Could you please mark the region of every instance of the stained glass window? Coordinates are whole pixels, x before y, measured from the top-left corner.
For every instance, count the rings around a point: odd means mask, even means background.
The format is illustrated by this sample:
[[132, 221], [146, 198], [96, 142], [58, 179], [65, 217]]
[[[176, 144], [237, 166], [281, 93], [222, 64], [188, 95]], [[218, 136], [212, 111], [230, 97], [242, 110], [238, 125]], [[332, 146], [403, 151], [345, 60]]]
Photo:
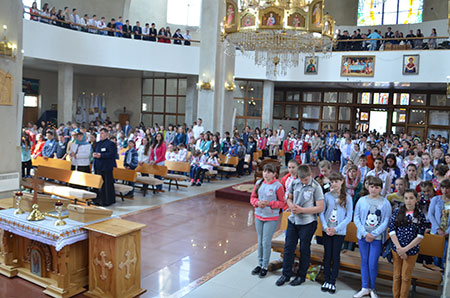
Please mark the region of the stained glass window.
[[424, 0], [359, 0], [357, 19], [357, 25], [362, 26], [386, 25], [395, 24], [409, 24], [422, 23], [423, 5]]

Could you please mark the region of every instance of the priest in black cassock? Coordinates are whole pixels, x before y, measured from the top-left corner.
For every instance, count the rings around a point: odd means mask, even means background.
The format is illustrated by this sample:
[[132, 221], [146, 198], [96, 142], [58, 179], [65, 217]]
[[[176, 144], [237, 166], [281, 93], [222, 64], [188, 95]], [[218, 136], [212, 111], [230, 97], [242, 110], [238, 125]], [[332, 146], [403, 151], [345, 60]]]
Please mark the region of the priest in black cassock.
[[116, 165], [115, 159], [117, 154], [117, 150], [116, 146], [113, 142], [108, 139], [109, 133], [106, 128], [100, 128], [100, 141], [96, 143], [93, 155], [94, 159], [94, 163], [93, 163], [95, 174], [101, 175], [103, 179], [103, 183], [102, 187], [98, 193], [95, 203], [101, 206], [108, 206], [113, 204], [116, 202], [115, 197], [115, 192], [113, 174], [113, 169]]

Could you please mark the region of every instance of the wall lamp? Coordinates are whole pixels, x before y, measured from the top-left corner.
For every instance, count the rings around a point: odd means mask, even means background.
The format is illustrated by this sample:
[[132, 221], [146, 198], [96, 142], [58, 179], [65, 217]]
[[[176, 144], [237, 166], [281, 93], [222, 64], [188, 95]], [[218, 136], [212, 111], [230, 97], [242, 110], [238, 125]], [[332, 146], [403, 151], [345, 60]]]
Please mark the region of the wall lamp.
[[202, 75], [203, 79], [200, 79], [198, 83], [197, 84], [197, 89], [199, 90], [212, 91], [214, 88], [214, 81], [211, 81], [207, 79], [205, 79], [206, 75], [204, 74]]
[[15, 59], [17, 51], [17, 45], [12, 43], [8, 41], [6, 35], [7, 29], [7, 25], [3, 25], [3, 37], [1, 41], [0, 42], [0, 56], [4, 56], [13, 59]]
[[235, 86], [234, 82], [231, 83], [225, 82], [225, 89], [226, 91], [230, 91], [231, 92], [235, 90], [236, 84]]

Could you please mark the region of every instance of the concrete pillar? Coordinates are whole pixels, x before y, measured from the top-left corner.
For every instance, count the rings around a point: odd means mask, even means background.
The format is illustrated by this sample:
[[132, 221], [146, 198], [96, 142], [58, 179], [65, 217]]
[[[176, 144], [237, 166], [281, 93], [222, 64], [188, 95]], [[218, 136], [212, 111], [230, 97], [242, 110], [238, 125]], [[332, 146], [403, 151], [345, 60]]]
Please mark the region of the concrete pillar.
[[198, 90], [198, 109], [197, 114], [199, 118], [202, 118], [205, 129], [215, 132], [219, 131], [222, 135], [227, 130], [231, 131], [232, 103], [233, 96], [231, 92], [225, 91], [225, 82], [231, 83], [233, 79], [235, 59], [231, 56], [224, 55], [225, 44], [220, 41], [220, 22], [223, 18], [225, 11], [225, 2], [221, 1], [202, 1], [201, 32], [200, 57], [201, 57], [199, 69], [199, 81], [210, 82], [213, 86], [213, 90]]
[[73, 114], [73, 65], [69, 64], [64, 64], [62, 63], [58, 65], [58, 125], [61, 123], [67, 123], [68, 121], [72, 121]]
[[191, 125], [197, 119], [198, 97], [198, 93], [196, 87], [196, 85], [198, 81], [198, 77], [196, 76], [188, 76], [187, 79], [186, 97], [185, 106], [185, 123], [187, 123], [187, 125]]
[[274, 93], [274, 82], [272, 81], [266, 81], [268, 80], [264, 81], [263, 96], [262, 117], [262, 127], [267, 127], [272, 128], [273, 122], [273, 115]]
[[2, 94], [4, 101], [4, 105], [0, 105], [0, 127], [2, 127], [1, 134], [0, 159], [0, 175], [7, 174], [0, 185], [0, 198], [11, 197], [11, 192], [19, 189], [21, 162], [20, 154], [21, 150], [21, 135], [23, 108], [22, 83], [23, 59], [23, 55], [20, 50], [23, 48], [22, 35], [23, 28], [22, 15], [22, 1], [0, 0], [0, 26], [7, 25], [6, 36], [7, 40], [16, 45], [16, 58], [0, 56], [0, 71], [9, 77], [4, 85], [8, 84], [10, 88], [6, 89], [11, 91], [11, 96], [6, 97], [6, 93]]

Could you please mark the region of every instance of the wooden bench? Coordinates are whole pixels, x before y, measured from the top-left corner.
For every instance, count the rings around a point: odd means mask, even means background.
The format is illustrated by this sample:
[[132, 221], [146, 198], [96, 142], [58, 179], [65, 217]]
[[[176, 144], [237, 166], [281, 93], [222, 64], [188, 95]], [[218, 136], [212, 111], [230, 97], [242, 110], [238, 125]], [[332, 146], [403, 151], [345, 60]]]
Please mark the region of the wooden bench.
[[[421, 264], [416, 264], [412, 274], [412, 281], [413, 293], [415, 292], [416, 286], [420, 286], [437, 290], [442, 281], [442, 277], [441, 272], [430, 269]], [[437, 235], [426, 234], [420, 245], [420, 254], [430, 256], [443, 256], [445, 238]], [[341, 254], [340, 269], [351, 272], [360, 273], [360, 269], [361, 259], [359, 251], [342, 250]], [[393, 265], [385, 259], [380, 257], [379, 264], [378, 277], [385, 279], [392, 280], [393, 274]], [[315, 263], [322, 264], [324, 255], [323, 245], [311, 243], [311, 262]], [[345, 241], [349, 242], [358, 243], [356, 226], [351, 221], [347, 227]], [[284, 254], [285, 240], [272, 240], [272, 250]], [[286, 230], [290, 212], [284, 212], [282, 217], [280, 230]], [[322, 227], [319, 218], [315, 236], [322, 236]], [[295, 251], [296, 257], [300, 257], [299, 244]]]
[[220, 174], [221, 172], [221, 179], [223, 179], [223, 176], [226, 172], [226, 174], [230, 175], [237, 172], [237, 166], [239, 162], [239, 158], [237, 157], [221, 155], [220, 153], [219, 158], [221, 166], [217, 167]]
[[[133, 190], [133, 187], [129, 185], [124, 184], [126, 182], [136, 182], [137, 174], [138, 173], [134, 170], [119, 168], [114, 168], [113, 171], [113, 176], [115, 180], [120, 180], [124, 182], [124, 183], [114, 183], [114, 187], [116, 192], [119, 193], [119, 194], [121, 198], [123, 202], [124, 200], [124, 196], [129, 192]], [[133, 198], [128, 198], [131, 199]]]
[[184, 174], [173, 174], [169, 173], [164, 176], [165, 179], [169, 180], [169, 187], [168, 189], [170, 192], [172, 183], [174, 181], [177, 188], [178, 190], [180, 186], [185, 187], [189, 186], [187, 185], [177, 183], [180, 181], [189, 181], [190, 164], [187, 162], [167, 161], [166, 159], [165, 163], [166, 168], [167, 167], [168, 171], [178, 172]]
[[[55, 180], [55, 182], [44, 181], [38, 185], [38, 191], [57, 196], [73, 200], [76, 204], [79, 201], [89, 204], [97, 197], [97, 193], [82, 189], [75, 188], [65, 185], [57, 184], [56, 181], [58, 181], [70, 185], [75, 185], [97, 189], [101, 189], [103, 182], [102, 176], [78, 171], [73, 171], [61, 169], [42, 166], [38, 166], [36, 174], [39, 177]], [[29, 179], [22, 182], [22, 185], [26, 188], [33, 189], [33, 183], [31, 179]]]
[[277, 172], [277, 178], [280, 178], [281, 163], [278, 160], [274, 159], [267, 158], [267, 159], [262, 160], [257, 166], [254, 172], [254, 183], [255, 183], [260, 179], [263, 177], [263, 169], [265, 165], [269, 163], [273, 163], [276, 168]]
[[46, 159], [40, 156], [35, 159], [32, 158], [32, 165], [38, 167], [38, 166], [42, 166], [66, 170], [71, 170], [71, 162], [66, 160], [52, 158], [48, 158]]
[[[163, 185], [163, 181], [155, 178], [154, 179], [154, 175], [159, 176], [163, 176], [167, 175], [168, 172], [167, 167], [163, 166], [155, 165], [151, 165], [147, 163], [143, 163], [142, 165], [138, 165], [138, 166], [135, 170], [136, 172], [140, 172], [142, 174], [146, 174], [151, 176], [137, 176], [136, 181], [136, 182], [144, 185], [148, 185], [152, 186], [153, 193], [156, 193], [157, 190], [156, 190], [155, 186], [159, 185]], [[146, 188], [144, 188], [144, 197], [146, 194]]]

